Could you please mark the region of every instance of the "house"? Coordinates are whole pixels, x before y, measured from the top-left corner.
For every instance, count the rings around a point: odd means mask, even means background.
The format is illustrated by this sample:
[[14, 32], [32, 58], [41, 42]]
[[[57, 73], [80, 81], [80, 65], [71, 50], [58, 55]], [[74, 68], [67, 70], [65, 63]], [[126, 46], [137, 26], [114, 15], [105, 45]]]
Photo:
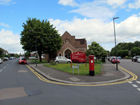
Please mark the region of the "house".
[[9, 55], [8, 51], [3, 49], [4, 48], [0, 48], [3, 50], [3, 54], [5, 55]]

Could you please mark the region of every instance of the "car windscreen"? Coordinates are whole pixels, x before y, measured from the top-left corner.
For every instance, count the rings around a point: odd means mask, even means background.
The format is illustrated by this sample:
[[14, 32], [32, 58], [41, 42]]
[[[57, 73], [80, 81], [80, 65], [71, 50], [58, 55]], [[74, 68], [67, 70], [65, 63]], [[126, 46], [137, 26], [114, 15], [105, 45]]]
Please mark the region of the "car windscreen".
[[21, 58], [21, 60], [27, 60], [25, 58]]

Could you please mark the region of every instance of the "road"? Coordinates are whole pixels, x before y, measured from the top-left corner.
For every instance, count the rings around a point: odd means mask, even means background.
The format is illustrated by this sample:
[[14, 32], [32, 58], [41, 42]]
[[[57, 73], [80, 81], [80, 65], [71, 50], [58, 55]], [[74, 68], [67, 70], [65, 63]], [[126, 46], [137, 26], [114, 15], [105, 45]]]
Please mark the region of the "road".
[[[0, 64], [0, 105], [140, 105], [140, 90], [139, 92], [140, 84], [136, 82], [140, 80], [138, 77], [138, 80], [127, 83], [113, 85], [99, 86], [73, 86], [61, 85], [44, 82], [37, 78], [26, 65], [22, 64], [18, 65], [18, 59], [13, 59], [15, 60], [10, 60], [5, 62], [2, 64]], [[136, 63], [129, 61], [131, 60], [121, 60], [121, 62], [119, 65], [128, 70], [136, 74], [139, 78], [140, 74], [140, 70], [139, 68], [140, 64], [135, 62]]]

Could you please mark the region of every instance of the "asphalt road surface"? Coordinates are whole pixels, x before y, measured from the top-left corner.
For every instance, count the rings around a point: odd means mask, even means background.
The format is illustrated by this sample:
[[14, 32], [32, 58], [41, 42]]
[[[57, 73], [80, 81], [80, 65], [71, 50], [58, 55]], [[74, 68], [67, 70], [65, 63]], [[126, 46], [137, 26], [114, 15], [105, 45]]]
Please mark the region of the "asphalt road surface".
[[[26, 65], [22, 64], [18, 64], [18, 59], [13, 59], [15, 60], [10, 60], [5, 62], [2, 64], [0, 64], [0, 105], [140, 105], [140, 82], [139, 84], [140, 79], [138, 78], [137, 80], [127, 83], [113, 85], [99, 86], [75, 86], [61, 85], [50, 83], [44, 82], [39, 79], [38, 78]], [[121, 62], [119, 65], [135, 74], [139, 77], [140, 75], [140, 63], [132, 62], [129, 60], [121, 60]]]

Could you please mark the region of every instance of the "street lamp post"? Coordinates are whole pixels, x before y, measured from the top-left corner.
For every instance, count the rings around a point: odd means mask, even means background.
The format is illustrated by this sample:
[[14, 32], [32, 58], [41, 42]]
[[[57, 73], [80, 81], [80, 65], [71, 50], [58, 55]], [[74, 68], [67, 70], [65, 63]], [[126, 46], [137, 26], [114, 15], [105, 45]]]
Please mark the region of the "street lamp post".
[[[36, 58], [37, 56], [37, 40], [36, 31], [33, 30], [28, 30], [32, 32], [33, 31], [35, 32], [35, 41], [36, 53]], [[37, 66], [37, 59], [36, 61], [36, 68]]]
[[115, 49], [116, 61], [116, 70], [118, 70], [118, 65], [117, 58], [117, 54], [116, 43], [116, 39], [115, 26], [115, 19], [118, 19], [120, 17], [114, 17], [113, 20], [114, 28], [114, 32], [115, 44]]

